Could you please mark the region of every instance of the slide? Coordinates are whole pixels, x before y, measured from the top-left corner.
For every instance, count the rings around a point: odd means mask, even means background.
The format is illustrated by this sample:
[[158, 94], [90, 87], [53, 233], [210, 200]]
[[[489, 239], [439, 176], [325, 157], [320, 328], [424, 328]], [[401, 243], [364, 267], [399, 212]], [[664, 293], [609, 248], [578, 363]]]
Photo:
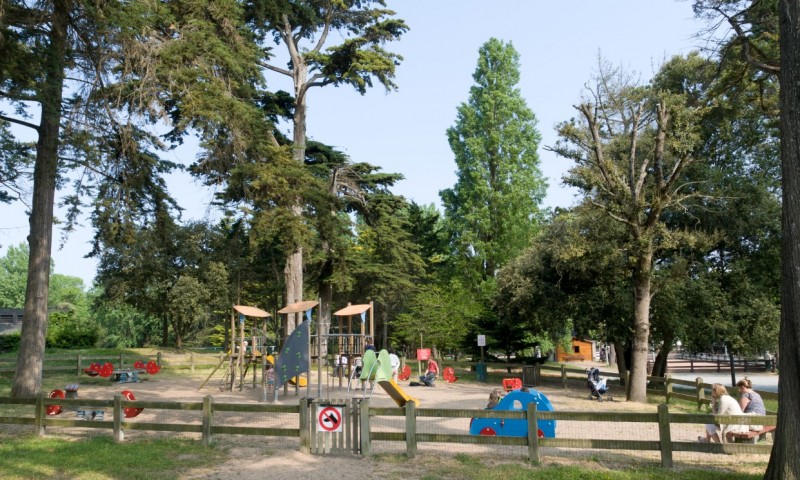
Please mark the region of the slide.
[[419, 406], [419, 400], [411, 397], [407, 394], [391, 379], [378, 381], [378, 383], [400, 407], [403, 407], [410, 401], [414, 402], [418, 408]]
[[419, 400], [411, 397], [404, 392], [391, 377], [391, 366], [388, 353], [385, 349], [380, 351], [377, 361], [378, 361], [375, 378], [378, 383], [400, 407], [405, 406], [407, 402], [412, 401], [419, 407]]

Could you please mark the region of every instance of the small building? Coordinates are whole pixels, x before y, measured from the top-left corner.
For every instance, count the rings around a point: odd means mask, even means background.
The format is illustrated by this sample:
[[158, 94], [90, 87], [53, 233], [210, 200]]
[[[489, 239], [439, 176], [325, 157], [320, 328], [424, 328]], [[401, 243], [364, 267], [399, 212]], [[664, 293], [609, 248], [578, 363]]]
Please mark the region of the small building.
[[23, 317], [23, 309], [19, 308], [0, 308], [0, 334], [18, 332], [21, 328]]
[[570, 345], [571, 349], [570, 351], [565, 351], [561, 345], [557, 345], [555, 355], [555, 362], [593, 361], [595, 358], [596, 342], [573, 337]]

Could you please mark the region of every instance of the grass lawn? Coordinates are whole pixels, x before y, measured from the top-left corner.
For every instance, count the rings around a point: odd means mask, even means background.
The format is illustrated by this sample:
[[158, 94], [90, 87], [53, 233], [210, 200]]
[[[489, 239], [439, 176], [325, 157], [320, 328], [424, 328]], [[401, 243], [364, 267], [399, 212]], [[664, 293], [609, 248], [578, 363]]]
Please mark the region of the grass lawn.
[[198, 441], [174, 439], [157, 439], [116, 444], [109, 436], [98, 436], [88, 439], [74, 440], [55, 437], [38, 438], [31, 433], [17, 436], [0, 435], [0, 475], [4, 480], [31, 479], [105, 479], [154, 480], [179, 478], [183, 472], [190, 468], [209, 466], [224, 459], [226, 455], [223, 451], [202, 446]]

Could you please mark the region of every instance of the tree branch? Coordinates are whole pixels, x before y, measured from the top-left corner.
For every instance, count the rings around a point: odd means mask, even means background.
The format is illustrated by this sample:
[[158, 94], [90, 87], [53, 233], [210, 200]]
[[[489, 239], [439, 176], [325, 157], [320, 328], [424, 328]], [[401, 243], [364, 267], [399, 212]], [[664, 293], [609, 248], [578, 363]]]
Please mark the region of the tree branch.
[[768, 64], [755, 58], [751, 51], [754, 50], [763, 57], [767, 56], [754, 45], [750, 42], [738, 21], [732, 16], [727, 15], [722, 9], [718, 7], [712, 8], [725, 18], [737, 34], [737, 38], [742, 42], [744, 56], [748, 64], [763, 71], [777, 76], [780, 72], [780, 67], [775, 65]]
[[8, 122], [13, 123], [33, 129], [38, 132], [39, 126], [33, 124], [25, 121], [10, 117], [0, 114], [0, 119]]
[[260, 61], [257, 63], [264, 68], [290, 77], [292, 76], [292, 74], [289, 70], [280, 68], [264, 62]]

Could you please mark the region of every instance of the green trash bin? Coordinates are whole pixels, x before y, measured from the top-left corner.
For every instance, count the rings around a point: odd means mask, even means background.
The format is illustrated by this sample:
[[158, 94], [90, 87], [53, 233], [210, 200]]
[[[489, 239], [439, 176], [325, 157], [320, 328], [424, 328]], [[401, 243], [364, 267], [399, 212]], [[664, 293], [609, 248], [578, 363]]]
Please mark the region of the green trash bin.
[[486, 364], [482, 363], [477, 363], [476, 366], [477, 381], [480, 382], [487, 382], [487, 369]]

